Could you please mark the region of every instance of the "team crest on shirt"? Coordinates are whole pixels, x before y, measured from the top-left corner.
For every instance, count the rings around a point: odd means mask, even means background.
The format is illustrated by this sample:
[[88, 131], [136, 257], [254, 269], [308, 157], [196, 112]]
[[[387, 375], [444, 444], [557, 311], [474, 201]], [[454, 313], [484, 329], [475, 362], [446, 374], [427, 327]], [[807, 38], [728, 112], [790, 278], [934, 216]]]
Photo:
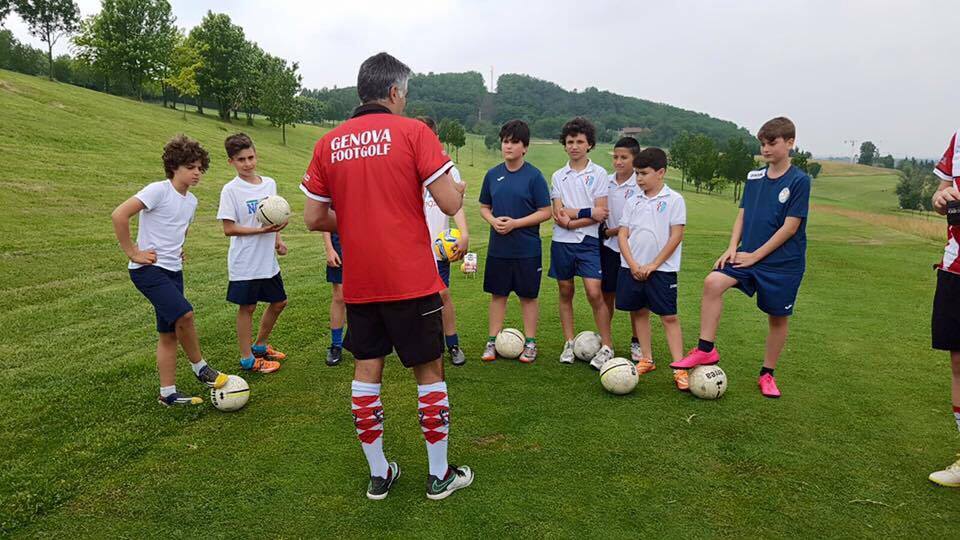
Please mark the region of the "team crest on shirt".
[[261, 199], [253, 199], [245, 201], [246, 206], [249, 214], [254, 214]]
[[657, 213], [662, 213], [666, 211], [667, 205], [666, 201], [658, 201], [656, 205], [656, 209]]
[[785, 187], [780, 192], [778, 196], [778, 199], [780, 203], [786, 203], [790, 196], [790, 192], [789, 188]]
[[632, 188], [628, 188], [625, 193], [624, 197], [625, 199], [629, 199], [634, 195], [634, 191]]
[[596, 177], [593, 175], [588, 175], [584, 177], [584, 181], [588, 187], [592, 187], [596, 180]]

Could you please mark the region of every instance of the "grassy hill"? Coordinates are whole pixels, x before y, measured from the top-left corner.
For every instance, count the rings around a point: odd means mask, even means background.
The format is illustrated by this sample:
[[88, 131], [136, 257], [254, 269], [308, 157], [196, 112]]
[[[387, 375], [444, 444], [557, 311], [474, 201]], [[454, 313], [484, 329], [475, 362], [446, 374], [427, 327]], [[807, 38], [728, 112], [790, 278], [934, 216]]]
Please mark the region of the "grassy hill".
[[[486, 297], [481, 280], [454, 274], [452, 288], [468, 365], [448, 370], [452, 407], [451, 460], [476, 469], [475, 485], [439, 504], [423, 497], [426, 460], [410, 375], [390, 359], [384, 384], [387, 456], [400, 462], [406, 473], [388, 499], [376, 504], [362, 498], [368, 475], [349, 413], [350, 359], [337, 369], [323, 366], [329, 296], [319, 235], [305, 232], [298, 215], [283, 233], [291, 251], [281, 262], [290, 300], [272, 340], [290, 355], [282, 370], [270, 376], [245, 375], [253, 390], [250, 404], [239, 413], [221, 414], [208, 405], [188, 411], [157, 407], [152, 310], [130, 283], [108, 219], [112, 207], [161, 175], [160, 147], [174, 133], [185, 132], [202, 141], [215, 158], [195, 192], [201, 202], [186, 247], [186, 294], [195, 306], [204, 354], [214, 365], [236, 371], [235, 308], [225, 301], [227, 241], [214, 217], [220, 187], [233, 176], [220, 146], [225, 135], [241, 128], [255, 138], [263, 174], [274, 178], [299, 215], [303, 201], [296, 188], [320, 129], [302, 126], [289, 130], [287, 147], [275, 128], [236, 126], [139, 103], [0, 70], [1, 151], [4, 211], [0, 218], [0, 325], [7, 340], [0, 376], [0, 535], [18, 537], [501, 537], [790, 537], [954, 536], [960, 493], [931, 486], [925, 475], [952, 460], [958, 437], [949, 409], [947, 355], [929, 351], [929, 308], [941, 242], [882, 222], [892, 217], [882, 175], [824, 176], [815, 181], [809, 230], [809, 267], [778, 376], [785, 397], [766, 401], [755, 389], [766, 323], [750, 299], [731, 293], [718, 341], [731, 387], [719, 402], [701, 401], [673, 390], [662, 333], [655, 322], [653, 350], [661, 368], [644, 377], [635, 393], [621, 398], [605, 394], [587, 365], [561, 366], [555, 283], [545, 277], [541, 293], [540, 358], [532, 367], [502, 360], [485, 366], [477, 359], [486, 334]], [[680, 279], [680, 314], [688, 347], [696, 343], [700, 283], [724, 245], [736, 210], [728, 197], [687, 192], [688, 220]], [[469, 184], [468, 210], [474, 249], [485, 254], [486, 232], [474, 205], [483, 173], [499, 159], [473, 137], [458, 163]], [[529, 157], [548, 176], [565, 161], [560, 145], [533, 145]], [[629, 339], [626, 316], [616, 314], [614, 335], [621, 354]], [[576, 300], [577, 330], [593, 327], [582, 291]], [[185, 361], [177, 371], [181, 389], [198, 392]], [[518, 307], [511, 301], [507, 325], [519, 326]], [[593, 151], [597, 162], [610, 168], [605, 146]]]

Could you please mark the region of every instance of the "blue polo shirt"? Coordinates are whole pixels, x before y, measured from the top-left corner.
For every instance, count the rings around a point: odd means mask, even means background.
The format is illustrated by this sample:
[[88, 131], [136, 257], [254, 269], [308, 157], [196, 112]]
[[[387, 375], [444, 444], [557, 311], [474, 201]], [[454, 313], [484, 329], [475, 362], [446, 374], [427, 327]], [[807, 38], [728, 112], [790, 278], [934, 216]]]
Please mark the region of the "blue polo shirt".
[[[550, 193], [545, 179], [540, 170], [530, 164], [525, 162], [519, 170], [511, 173], [504, 162], [488, 171], [484, 178], [479, 198], [481, 204], [490, 206], [495, 217], [507, 216], [516, 219], [524, 218], [541, 208], [551, 206]], [[541, 255], [541, 242], [539, 234], [539, 225], [515, 229], [506, 235], [500, 235], [490, 226], [488, 255], [501, 258], [527, 258]]]
[[743, 226], [740, 251], [754, 252], [768, 241], [784, 224], [787, 217], [801, 218], [801, 223], [796, 233], [781, 246], [755, 265], [758, 269], [775, 271], [785, 273], [803, 273], [805, 269], [806, 235], [805, 230], [808, 211], [811, 182], [810, 177], [800, 169], [793, 165], [779, 178], [768, 178], [766, 168], [749, 172], [740, 204], [744, 211]]

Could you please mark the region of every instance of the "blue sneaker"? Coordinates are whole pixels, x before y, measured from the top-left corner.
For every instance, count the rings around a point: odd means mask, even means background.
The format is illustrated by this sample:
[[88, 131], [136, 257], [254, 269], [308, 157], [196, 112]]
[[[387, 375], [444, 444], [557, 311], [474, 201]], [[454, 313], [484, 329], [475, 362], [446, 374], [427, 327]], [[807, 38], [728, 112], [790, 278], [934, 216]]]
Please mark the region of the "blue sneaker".
[[176, 392], [165, 397], [163, 396], [158, 396], [158, 403], [167, 407], [179, 406], [196, 405], [203, 403], [203, 401], [200, 397], [187, 396], [178, 392]]

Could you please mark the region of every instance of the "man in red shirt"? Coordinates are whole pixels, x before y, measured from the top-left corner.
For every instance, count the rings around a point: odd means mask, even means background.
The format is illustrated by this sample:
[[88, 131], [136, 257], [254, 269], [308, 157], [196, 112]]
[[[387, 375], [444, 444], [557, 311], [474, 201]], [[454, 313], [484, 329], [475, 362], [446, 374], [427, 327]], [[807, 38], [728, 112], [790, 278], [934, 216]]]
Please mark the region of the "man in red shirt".
[[423, 188], [428, 189], [442, 211], [453, 216], [462, 206], [465, 184], [454, 182], [449, 172], [453, 165], [436, 136], [423, 122], [401, 116], [406, 104], [410, 68], [385, 52], [368, 58], [359, 69], [357, 89], [362, 104], [349, 120], [320, 138], [300, 188], [307, 197], [303, 218], [309, 230], [338, 231], [343, 251], [343, 294], [347, 309], [347, 332], [344, 345], [356, 357], [352, 394], [354, 422], [372, 473], [366, 496], [371, 499], [384, 499], [401, 472], [398, 465], [385, 459], [382, 440], [384, 416], [380, 396], [384, 357], [395, 350], [403, 366], [413, 369], [418, 384], [420, 424], [425, 438], [429, 461], [427, 498], [442, 499], [473, 481], [471, 468], [447, 464], [447, 448], [450, 412], [442, 362], [443, 340], [440, 291], [444, 286], [437, 269], [423, 209]]

